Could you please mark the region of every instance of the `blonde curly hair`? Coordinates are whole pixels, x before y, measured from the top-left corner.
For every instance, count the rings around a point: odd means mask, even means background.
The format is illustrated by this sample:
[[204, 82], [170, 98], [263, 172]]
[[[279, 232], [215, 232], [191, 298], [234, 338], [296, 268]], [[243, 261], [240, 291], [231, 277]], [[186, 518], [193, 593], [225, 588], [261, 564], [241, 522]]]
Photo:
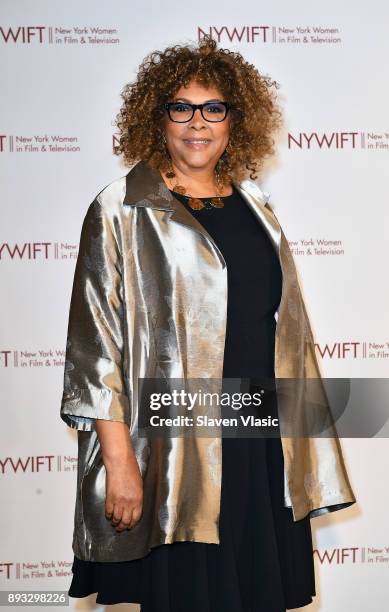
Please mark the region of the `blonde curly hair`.
[[123, 156], [125, 164], [131, 166], [140, 160], [147, 160], [152, 167], [166, 171], [169, 166], [170, 157], [163, 138], [162, 121], [164, 110], [162, 105], [174, 96], [177, 91], [194, 79], [204, 87], [216, 86], [231, 105], [232, 121], [228, 146], [218, 161], [217, 169], [222, 181], [241, 180], [249, 175], [251, 179], [256, 179], [258, 170], [262, 167], [264, 159], [274, 153], [274, 132], [281, 127], [283, 119], [272, 87], [279, 88], [279, 84], [268, 76], [261, 75], [255, 66], [247, 62], [240, 53], [225, 49], [218, 49], [216, 41], [207, 36], [197, 44], [168, 46], [165, 50], [151, 52], [140, 64], [136, 80], [125, 85], [121, 94], [123, 103], [115, 122], [119, 132], [115, 154]]

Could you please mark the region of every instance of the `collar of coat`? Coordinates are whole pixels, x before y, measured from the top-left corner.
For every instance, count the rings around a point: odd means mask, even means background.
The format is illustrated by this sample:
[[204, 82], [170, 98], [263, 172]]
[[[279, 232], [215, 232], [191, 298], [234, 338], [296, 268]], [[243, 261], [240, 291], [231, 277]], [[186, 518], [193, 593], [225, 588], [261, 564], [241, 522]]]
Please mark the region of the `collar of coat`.
[[[141, 160], [133, 167], [126, 176], [126, 191], [123, 204], [156, 209], [171, 212], [170, 219], [191, 227], [204, 235], [213, 242], [212, 238], [200, 223], [186, 208], [178, 199], [173, 196], [164, 181], [159, 171], [150, 166], [147, 161]], [[232, 181], [235, 187], [253, 211], [255, 215], [265, 228], [275, 247], [279, 252], [281, 239], [281, 227], [272, 209], [268, 203], [269, 195], [263, 192], [254, 181], [246, 179], [240, 182]]]

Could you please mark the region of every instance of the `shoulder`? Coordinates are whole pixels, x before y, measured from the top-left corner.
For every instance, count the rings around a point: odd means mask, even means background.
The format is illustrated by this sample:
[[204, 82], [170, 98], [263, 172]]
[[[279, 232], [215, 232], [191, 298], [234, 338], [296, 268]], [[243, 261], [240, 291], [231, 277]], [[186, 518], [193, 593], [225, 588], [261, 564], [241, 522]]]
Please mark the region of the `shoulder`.
[[118, 228], [122, 227], [123, 211], [123, 201], [125, 196], [126, 184], [126, 176], [117, 179], [111, 182], [98, 192], [85, 211], [81, 231], [81, 241], [84, 242], [100, 240], [105, 243], [113, 237], [117, 240], [117, 232]]
[[102, 213], [110, 214], [119, 212], [121, 210], [124, 200], [126, 192], [126, 176], [123, 176], [113, 181], [103, 188], [95, 197], [94, 204], [97, 204], [101, 209]]
[[126, 190], [126, 177], [124, 176], [114, 180], [98, 192], [85, 211], [84, 220], [84, 225], [89, 225], [102, 226], [104, 223], [115, 224], [115, 220], [122, 217], [123, 206]]

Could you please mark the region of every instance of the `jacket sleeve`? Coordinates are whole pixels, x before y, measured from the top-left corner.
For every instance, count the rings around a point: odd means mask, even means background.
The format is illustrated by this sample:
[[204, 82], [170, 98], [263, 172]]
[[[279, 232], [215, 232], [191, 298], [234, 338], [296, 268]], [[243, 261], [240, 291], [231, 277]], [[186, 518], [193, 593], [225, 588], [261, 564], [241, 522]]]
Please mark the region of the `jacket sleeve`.
[[122, 258], [113, 222], [97, 198], [88, 208], [82, 225], [78, 255], [75, 269], [69, 313], [62, 401], [60, 415], [67, 425], [78, 430], [89, 431], [94, 429], [95, 418], [130, 423], [130, 409], [123, 376], [123, 359], [125, 347], [122, 269]]

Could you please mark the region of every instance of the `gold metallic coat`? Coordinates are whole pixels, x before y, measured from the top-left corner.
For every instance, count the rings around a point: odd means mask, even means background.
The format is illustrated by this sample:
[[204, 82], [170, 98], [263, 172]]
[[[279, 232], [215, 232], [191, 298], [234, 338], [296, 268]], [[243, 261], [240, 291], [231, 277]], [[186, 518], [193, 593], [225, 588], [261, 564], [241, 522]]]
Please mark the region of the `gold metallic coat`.
[[[89, 206], [83, 222], [70, 306], [61, 417], [70, 427], [77, 429], [79, 456], [73, 542], [73, 552], [81, 559], [89, 561], [122, 561], [144, 557], [153, 546], [185, 540], [219, 544], [219, 524], [222, 450], [221, 437], [190, 437], [154, 438], [138, 437], [138, 378], [157, 377], [222, 379], [227, 307], [227, 272], [225, 260], [208, 232], [168, 190], [159, 172], [142, 160], [125, 176], [108, 185]], [[262, 192], [254, 182], [246, 180], [234, 184], [269, 235], [279, 257], [283, 275], [282, 298], [276, 315], [275, 378], [320, 378], [312, 334], [289, 246], [278, 221]], [[291, 507], [295, 521], [344, 508], [356, 502], [343, 460], [338, 438], [334, 429], [334, 436], [301, 438], [281, 435], [285, 469], [285, 506]], [[94, 419], [105, 419], [127, 423], [144, 484], [143, 516], [134, 528], [118, 533], [105, 517], [105, 471]], [[304, 393], [299, 393], [293, 405], [293, 423], [304, 417]], [[323, 395], [321, 402], [330, 411]]]

